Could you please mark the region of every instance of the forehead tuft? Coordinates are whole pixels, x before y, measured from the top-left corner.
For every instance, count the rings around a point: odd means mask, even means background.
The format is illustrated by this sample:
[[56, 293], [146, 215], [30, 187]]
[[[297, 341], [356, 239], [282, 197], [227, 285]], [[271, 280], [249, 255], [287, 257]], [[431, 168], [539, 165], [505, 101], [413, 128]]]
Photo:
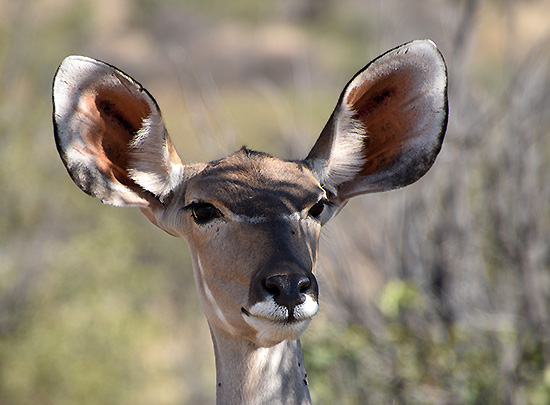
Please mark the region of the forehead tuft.
[[256, 152], [243, 148], [232, 155], [211, 163], [190, 182], [187, 192], [188, 198], [197, 199], [215, 204], [221, 204], [237, 215], [258, 216], [267, 217], [294, 213], [317, 201], [321, 195], [322, 191], [318, 182], [309, 169], [299, 162], [285, 161], [261, 152]]

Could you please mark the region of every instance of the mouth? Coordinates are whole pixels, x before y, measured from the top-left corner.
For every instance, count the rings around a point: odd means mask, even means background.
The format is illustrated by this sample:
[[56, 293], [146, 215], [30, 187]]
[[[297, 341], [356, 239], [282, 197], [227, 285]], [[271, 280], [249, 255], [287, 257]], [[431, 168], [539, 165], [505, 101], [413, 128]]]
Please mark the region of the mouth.
[[318, 311], [318, 307], [307, 312], [293, 307], [288, 308], [284, 307], [277, 308], [276, 312], [256, 311], [252, 312], [244, 307], [241, 307], [241, 313], [247, 317], [252, 317], [275, 323], [288, 324], [296, 323], [310, 320]]
[[276, 304], [272, 298], [256, 303], [249, 308], [241, 307], [241, 312], [245, 321], [256, 330], [257, 341], [262, 346], [271, 346], [285, 340], [294, 340], [299, 338], [308, 326], [313, 316], [318, 312], [319, 308], [318, 304], [309, 296], [304, 303], [290, 308]]
[[245, 307], [241, 307], [241, 312], [246, 316], [252, 316], [249, 311], [244, 308]]
[[254, 314], [242, 306], [241, 310], [242, 314], [247, 317], [253, 317], [270, 322], [284, 324], [289, 324], [298, 323], [311, 318], [301, 319], [297, 319], [294, 315], [294, 308], [290, 308], [289, 310], [280, 312], [287, 312], [289, 315], [281, 316], [274, 316], [257, 313]]
[[307, 296], [305, 302], [299, 305], [290, 307], [279, 305], [271, 298], [265, 300], [257, 303], [248, 309], [241, 307], [241, 313], [246, 317], [254, 317], [275, 323], [290, 324], [309, 320], [318, 312], [319, 308], [318, 304], [311, 297]]

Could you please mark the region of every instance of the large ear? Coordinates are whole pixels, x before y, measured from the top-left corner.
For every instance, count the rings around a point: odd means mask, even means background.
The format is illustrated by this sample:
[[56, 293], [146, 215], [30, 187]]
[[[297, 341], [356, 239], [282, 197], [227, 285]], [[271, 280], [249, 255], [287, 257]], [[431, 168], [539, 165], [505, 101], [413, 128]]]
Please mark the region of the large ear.
[[183, 166], [173, 147], [166, 130], [157, 104], [151, 95], [137, 82], [113, 66], [93, 59], [79, 56], [69, 56], [60, 65], [55, 76], [53, 86], [53, 119], [56, 144], [60, 155], [72, 179], [82, 190], [106, 203], [123, 206], [136, 206], [153, 209], [161, 204], [162, 199], [182, 180]]
[[346, 86], [331, 117], [305, 161], [318, 179], [333, 195], [334, 200], [342, 203], [356, 195], [394, 189], [413, 183], [425, 174], [432, 165], [441, 147], [447, 123], [448, 112], [446, 67], [442, 56], [434, 43], [428, 40], [410, 42], [381, 55], [356, 74]]

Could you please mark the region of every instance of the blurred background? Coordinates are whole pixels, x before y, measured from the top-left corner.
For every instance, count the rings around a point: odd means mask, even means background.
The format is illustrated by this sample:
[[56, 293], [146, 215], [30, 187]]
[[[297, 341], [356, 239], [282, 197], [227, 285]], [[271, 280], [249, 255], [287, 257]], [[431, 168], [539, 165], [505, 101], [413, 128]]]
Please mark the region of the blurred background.
[[80, 192], [72, 183], [55, 151], [51, 121], [51, 80], [60, 61], [69, 54], [81, 54], [108, 61], [133, 76], [156, 97], [178, 152], [185, 162], [213, 160], [245, 145], [287, 158], [304, 158], [327, 120], [344, 85], [354, 73], [379, 54], [411, 39], [432, 38], [444, 53], [449, 71], [450, 124], [442, 151], [432, 170], [419, 182], [403, 190], [357, 198], [323, 231], [318, 274], [321, 292], [321, 311], [302, 338], [312, 398], [318, 404], [550, 404], [550, 0], [293, 0], [263, 1], [185, 0], [0, 0], [0, 404], [209, 404], [215, 401], [215, 373], [211, 340], [195, 294], [190, 261], [185, 243], [153, 227], [137, 210], [108, 207]]

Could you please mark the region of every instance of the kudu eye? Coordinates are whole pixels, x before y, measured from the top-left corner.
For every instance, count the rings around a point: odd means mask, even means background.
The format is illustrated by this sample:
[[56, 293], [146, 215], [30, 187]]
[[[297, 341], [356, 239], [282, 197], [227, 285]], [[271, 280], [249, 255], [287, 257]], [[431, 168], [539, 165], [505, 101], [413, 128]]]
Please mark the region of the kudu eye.
[[191, 211], [192, 216], [195, 222], [200, 225], [208, 222], [213, 219], [221, 216], [221, 214], [212, 204], [208, 203], [198, 202], [190, 204], [189, 208]]
[[320, 217], [320, 216], [324, 210], [326, 202], [325, 200], [320, 200], [310, 208], [309, 213], [310, 216], [316, 219]]

